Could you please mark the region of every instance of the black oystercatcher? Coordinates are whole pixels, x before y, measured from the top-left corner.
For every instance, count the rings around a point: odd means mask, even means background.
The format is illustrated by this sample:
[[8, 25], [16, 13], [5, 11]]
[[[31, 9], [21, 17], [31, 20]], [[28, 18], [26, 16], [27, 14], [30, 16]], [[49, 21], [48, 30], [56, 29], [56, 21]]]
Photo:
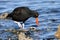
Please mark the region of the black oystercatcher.
[[[38, 12], [32, 10], [27, 7], [19, 7], [15, 8], [10, 14], [8, 14], [7, 18], [12, 18], [12, 20], [13, 20], [17, 23], [19, 23], [18, 24], [21, 28], [21, 24], [18, 22], [21, 22], [25, 23], [25, 22], [28, 18], [32, 17], [36, 18], [36, 23], [38, 26], [38, 16], [39, 16]], [[23, 25], [24, 25], [24, 24], [23, 23]]]

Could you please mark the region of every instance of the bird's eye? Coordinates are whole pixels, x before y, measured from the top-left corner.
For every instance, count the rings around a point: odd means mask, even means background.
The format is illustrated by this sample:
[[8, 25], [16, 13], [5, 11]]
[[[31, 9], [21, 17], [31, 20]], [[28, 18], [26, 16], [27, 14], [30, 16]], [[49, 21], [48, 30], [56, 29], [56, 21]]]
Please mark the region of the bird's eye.
[[39, 15], [40, 14], [36, 13], [35, 16], [38, 17]]
[[38, 16], [38, 14], [35, 15]]

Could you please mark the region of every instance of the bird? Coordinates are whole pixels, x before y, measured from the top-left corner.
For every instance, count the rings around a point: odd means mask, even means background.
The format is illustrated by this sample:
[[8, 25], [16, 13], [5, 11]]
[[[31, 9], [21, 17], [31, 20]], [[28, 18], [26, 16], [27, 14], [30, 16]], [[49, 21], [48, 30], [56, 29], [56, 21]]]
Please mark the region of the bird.
[[[6, 16], [6, 18], [10, 19], [11, 17], [12, 21], [13, 19], [15, 23], [17, 23], [20, 28], [24, 28], [24, 24], [26, 21], [27, 20], [31, 17], [35, 18], [36, 20], [36, 24], [39, 25], [38, 19], [39, 13], [37, 11], [33, 10], [29, 9], [31, 8], [25, 7], [16, 7], [13, 11]], [[21, 21], [22, 23], [23, 24], [20, 23]]]

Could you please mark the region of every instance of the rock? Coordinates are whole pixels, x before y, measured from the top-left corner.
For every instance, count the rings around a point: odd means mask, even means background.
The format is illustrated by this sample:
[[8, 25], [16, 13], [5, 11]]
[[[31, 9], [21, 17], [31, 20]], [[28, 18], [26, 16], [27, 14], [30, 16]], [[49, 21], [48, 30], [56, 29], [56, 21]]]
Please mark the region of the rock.
[[18, 34], [16, 35], [18, 35], [18, 39], [21, 40], [34, 40], [32, 38], [26, 37], [25, 33], [21, 32]]
[[4, 13], [0, 15], [0, 19], [5, 19], [8, 15], [8, 13]]
[[59, 39], [60, 39], [60, 26], [59, 24], [58, 29], [55, 34], [55, 37]]

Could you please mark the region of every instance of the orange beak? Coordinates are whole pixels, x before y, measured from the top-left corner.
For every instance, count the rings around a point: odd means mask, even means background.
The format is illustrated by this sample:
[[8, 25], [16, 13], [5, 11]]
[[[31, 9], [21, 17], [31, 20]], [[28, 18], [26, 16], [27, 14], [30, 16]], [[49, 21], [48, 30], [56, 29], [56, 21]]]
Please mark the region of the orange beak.
[[38, 18], [36, 18], [36, 24], [39, 25]]

